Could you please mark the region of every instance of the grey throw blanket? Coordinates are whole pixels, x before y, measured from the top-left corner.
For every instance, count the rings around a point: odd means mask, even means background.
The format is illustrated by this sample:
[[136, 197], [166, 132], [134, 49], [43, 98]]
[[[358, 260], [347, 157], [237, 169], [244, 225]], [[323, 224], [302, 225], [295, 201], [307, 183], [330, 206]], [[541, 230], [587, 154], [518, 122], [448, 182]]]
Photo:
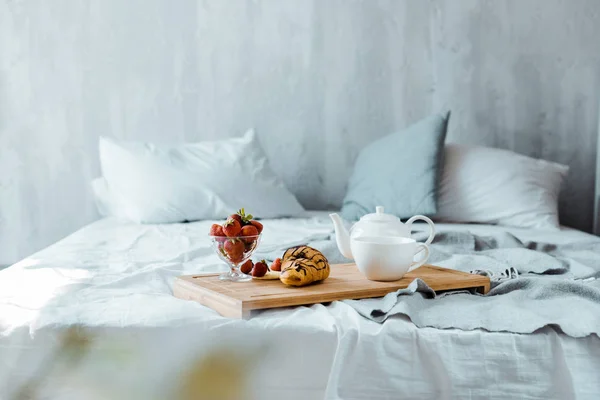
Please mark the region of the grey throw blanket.
[[[520, 272], [520, 278], [499, 283], [485, 296], [464, 291], [445, 293], [439, 296], [420, 279], [416, 279], [406, 288], [377, 299], [349, 300], [344, 302], [366, 318], [381, 323], [391, 316], [400, 314], [407, 316], [419, 327], [456, 328], [464, 330], [481, 329], [522, 333], [530, 333], [546, 326], [553, 326], [572, 337], [582, 337], [594, 333], [600, 337], [600, 278], [600, 244], [600, 240], [556, 246], [552, 244], [521, 241], [511, 234], [504, 233], [493, 236], [477, 236], [467, 232], [444, 232], [438, 234], [432, 245], [429, 263], [466, 272], [473, 270], [489, 270], [497, 274], [512, 266]], [[332, 263], [347, 262], [338, 252], [334, 240], [321, 240], [308, 243], [323, 252]]]

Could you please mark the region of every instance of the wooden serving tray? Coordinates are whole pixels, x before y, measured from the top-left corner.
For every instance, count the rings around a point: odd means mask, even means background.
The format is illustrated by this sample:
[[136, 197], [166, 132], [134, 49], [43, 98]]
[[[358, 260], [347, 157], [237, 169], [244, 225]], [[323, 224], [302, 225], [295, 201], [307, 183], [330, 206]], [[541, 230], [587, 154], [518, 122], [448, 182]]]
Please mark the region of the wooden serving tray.
[[385, 282], [370, 281], [362, 275], [354, 264], [333, 264], [329, 278], [322, 282], [302, 287], [288, 287], [278, 280], [255, 280], [248, 282], [236, 282], [220, 281], [217, 277], [221, 274], [191, 275], [176, 277], [173, 287], [173, 293], [178, 298], [196, 301], [215, 310], [224, 316], [234, 318], [249, 318], [251, 310], [323, 303], [340, 300], [381, 297], [389, 293], [406, 287], [416, 278], [422, 278], [435, 292], [462, 289], [474, 289], [485, 294], [490, 290], [490, 281], [488, 277], [480, 276], [430, 265], [425, 265], [408, 273], [399, 281]]

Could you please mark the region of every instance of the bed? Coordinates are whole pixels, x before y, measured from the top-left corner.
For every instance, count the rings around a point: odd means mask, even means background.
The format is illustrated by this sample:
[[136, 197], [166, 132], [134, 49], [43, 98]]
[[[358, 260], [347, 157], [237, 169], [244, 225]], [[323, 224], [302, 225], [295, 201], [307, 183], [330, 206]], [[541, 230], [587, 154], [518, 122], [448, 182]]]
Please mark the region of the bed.
[[[382, 325], [365, 319], [344, 302], [255, 312], [249, 321], [227, 319], [197, 303], [176, 299], [170, 290], [174, 276], [224, 270], [205, 235], [213, 221], [160, 225], [143, 225], [115, 218], [104, 218], [84, 228], [53, 245], [0, 272], [0, 399], [10, 399], [43, 393], [39, 398], [100, 398], [157, 399], [174, 398], [191, 384], [204, 385], [209, 381], [217, 386], [235, 388], [239, 383], [235, 368], [246, 365], [241, 374], [251, 379], [244, 397], [259, 399], [338, 399], [457, 398], [490, 399], [520, 398], [567, 399], [597, 399], [600, 390], [600, 338], [595, 334], [576, 339], [549, 325], [531, 334], [450, 329], [418, 328], [406, 317], [392, 317]], [[332, 234], [332, 225], [326, 212], [312, 212], [304, 218], [266, 219], [263, 247], [306, 240], [312, 237]], [[565, 227], [555, 231], [509, 228], [489, 225], [436, 224], [438, 231], [467, 231], [485, 234], [506, 230], [519, 238], [557, 244], [600, 241], [597, 237]], [[211, 354], [227, 355], [210, 364], [211, 378], [192, 374], [199, 359], [210, 360]], [[56, 359], [58, 353], [70, 355], [67, 359]], [[222, 365], [229, 358], [235, 366]]]

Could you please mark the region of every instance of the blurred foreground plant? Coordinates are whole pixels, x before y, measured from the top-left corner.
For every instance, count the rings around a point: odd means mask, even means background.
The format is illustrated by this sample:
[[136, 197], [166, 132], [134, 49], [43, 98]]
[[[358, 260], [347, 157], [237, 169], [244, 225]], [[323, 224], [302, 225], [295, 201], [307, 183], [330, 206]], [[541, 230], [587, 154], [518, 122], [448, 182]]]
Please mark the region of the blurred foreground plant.
[[30, 379], [24, 383], [10, 400], [64, 399], [107, 400], [125, 399], [132, 400], [247, 400], [252, 398], [254, 372], [269, 348], [262, 339], [252, 344], [247, 342], [242, 345], [237, 341], [221, 340], [217, 346], [217, 340], [209, 341], [210, 345], [198, 347], [201, 353], [180, 358], [175, 365], [182, 367], [182, 372], [177, 372], [165, 364], [160, 367], [158, 374], [167, 374], [173, 377], [163, 381], [150, 380], [153, 372], [147, 375], [138, 373], [145, 347], [136, 347], [137, 342], [98, 333], [78, 325], [67, 329], [59, 336], [54, 351], [39, 364]]
[[228, 349], [215, 349], [196, 360], [182, 378], [178, 399], [183, 400], [248, 400], [250, 391], [250, 372], [253, 364], [258, 361], [258, 353], [252, 354], [244, 354]]
[[19, 389], [14, 396], [14, 400], [34, 400], [40, 398], [48, 379], [65, 374], [74, 369], [79, 365], [82, 359], [89, 349], [93, 339], [89, 332], [82, 327], [78, 326], [73, 326], [68, 328], [60, 338], [60, 342], [58, 347], [49, 358], [45, 360], [38, 368], [36, 374], [24, 384]]

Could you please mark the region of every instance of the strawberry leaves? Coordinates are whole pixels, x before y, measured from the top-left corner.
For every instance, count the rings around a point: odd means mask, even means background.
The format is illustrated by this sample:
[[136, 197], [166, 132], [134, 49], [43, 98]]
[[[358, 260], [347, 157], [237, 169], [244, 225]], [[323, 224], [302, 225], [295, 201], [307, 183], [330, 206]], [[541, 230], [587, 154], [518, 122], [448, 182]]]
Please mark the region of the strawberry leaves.
[[252, 214], [250, 214], [246, 215], [245, 212], [244, 208], [241, 208], [237, 213], [241, 218], [243, 223], [246, 224], [250, 223], [250, 222], [253, 218]]

